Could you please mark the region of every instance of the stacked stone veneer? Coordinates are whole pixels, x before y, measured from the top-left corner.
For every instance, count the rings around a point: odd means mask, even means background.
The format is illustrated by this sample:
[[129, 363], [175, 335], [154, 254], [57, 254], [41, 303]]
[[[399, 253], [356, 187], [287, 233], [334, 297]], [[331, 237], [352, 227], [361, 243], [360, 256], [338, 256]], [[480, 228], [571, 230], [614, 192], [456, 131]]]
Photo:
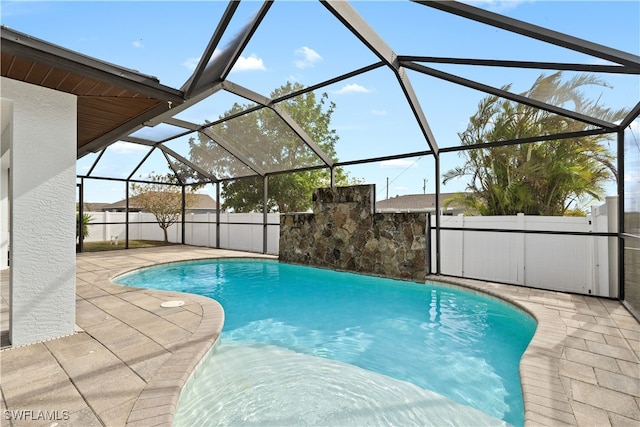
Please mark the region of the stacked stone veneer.
[[410, 280], [424, 280], [426, 273], [426, 213], [375, 213], [375, 185], [361, 185], [357, 186], [316, 189], [313, 194], [313, 213], [302, 213], [282, 214], [280, 224], [279, 258], [284, 262], [308, 265]]

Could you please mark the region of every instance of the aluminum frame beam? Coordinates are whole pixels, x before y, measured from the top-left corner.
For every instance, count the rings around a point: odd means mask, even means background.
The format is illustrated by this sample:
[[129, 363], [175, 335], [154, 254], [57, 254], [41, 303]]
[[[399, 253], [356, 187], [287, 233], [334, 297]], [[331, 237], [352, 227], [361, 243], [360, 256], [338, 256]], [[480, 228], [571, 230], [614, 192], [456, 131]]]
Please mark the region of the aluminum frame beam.
[[232, 54], [231, 60], [227, 63], [221, 75], [221, 81], [225, 80], [246, 46], [258, 28], [262, 20], [272, 5], [274, 0], [265, 0], [259, 11], [252, 22], [245, 29], [244, 33], [242, 33], [241, 38], [234, 51]]
[[150, 149], [133, 170], [127, 178], [127, 182], [132, 179], [135, 174], [144, 163], [150, 156], [157, 147], [154, 146], [150, 148]]
[[130, 137], [126, 138], [123, 138], [122, 141], [153, 147], [145, 156], [131, 174], [128, 179], [130, 179], [142, 165], [156, 148], [160, 149], [164, 155], [169, 154], [174, 157], [186, 166], [194, 170], [209, 179], [215, 182], [219, 181], [219, 179], [176, 152], [165, 146], [161, 143], [139, 138]]
[[218, 178], [213, 175], [202, 168], [196, 165], [192, 162], [171, 149], [163, 145], [158, 146], [164, 153], [169, 154], [187, 166], [191, 168], [203, 176], [209, 179], [214, 183], [219, 181]]
[[301, 126], [291, 118], [291, 116], [278, 105], [274, 105], [270, 107], [291, 129], [295, 133], [300, 137], [303, 141], [320, 159], [323, 163], [329, 167], [333, 166], [334, 162], [311, 138]]
[[627, 66], [571, 63], [543, 62], [487, 59], [460, 58], [422, 56], [399, 55], [398, 58], [401, 65], [407, 62], [420, 62], [463, 65], [485, 66], [511, 68], [536, 69], [542, 69], [585, 72], [617, 74], [640, 74], [640, 68], [632, 68]]
[[398, 56], [391, 48], [377, 33], [357, 12], [348, 2], [340, 0], [325, 0], [320, 2], [346, 27], [364, 44], [394, 71], [404, 94], [425, 139], [430, 148], [436, 157], [438, 154], [438, 145], [420, 105], [418, 98], [405, 71], [400, 66]]
[[299, 124], [294, 121], [289, 114], [285, 111], [271, 99], [241, 86], [225, 80], [223, 84], [224, 89], [239, 96], [273, 110], [303, 141], [327, 166], [332, 166], [334, 162], [312, 139]]
[[405, 63], [406, 68], [444, 80], [464, 86], [530, 106], [583, 122], [597, 126], [613, 129], [618, 126], [610, 122], [575, 112], [520, 95], [516, 94], [471, 80], [418, 64], [412, 63]]
[[615, 130], [599, 128], [596, 129], [563, 133], [540, 136], [498, 141], [492, 141], [454, 147], [441, 148], [441, 153], [449, 153], [453, 152], [458, 153], [464, 151], [479, 149], [487, 149], [512, 145], [526, 144], [557, 140], [586, 137], [598, 135], [610, 134], [616, 132]]
[[321, 0], [321, 2], [329, 11], [365, 45], [384, 62], [389, 66], [395, 69], [397, 68], [397, 55], [391, 48], [369, 25], [346, 0]]
[[416, 3], [463, 17], [532, 38], [609, 61], [636, 69], [640, 68], [640, 56], [635, 55], [552, 30], [531, 24], [459, 2], [447, 0], [410, 0]]
[[208, 138], [212, 140], [222, 148], [237, 159], [246, 166], [262, 177], [265, 173], [243, 154], [234, 148], [232, 144], [228, 143], [225, 139], [220, 136], [208, 127], [204, 127], [190, 122], [174, 118], [166, 121], [165, 123], [202, 133]]
[[240, 152], [223, 138], [211, 129], [207, 128], [200, 131], [206, 136], [218, 144], [230, 154], [240, 161], [253, 171], [260, 176], [265, 176], [266, 172]]
[[640, 101], [629, 113], [623, 120], [620, 125], [620, 127], [624, 129], [631, 125], [631, 124], [634, 120], [640, 116]]
[[104, 134], [79, 148], [77, 151], [77, 158], [80, 158], [91, 152], [96, 152], [106, 147], [116, 141], [121, 140], [132, 133], [144, 127], [144, 123], [155, 118], [164, 113], [170, 110], [170, 108], [167, 103], [163, 102], [139, 116], [135, 117], [119, 126], [111, 131]]
[[240, 3], [239, 1], [230, 1], [227, 6], [227, 7], [202, 56], [194, 72], [187, 82], [182, 87], [185, 93], [185, 98], [190, 98], [212, 56], [231, 20]]
[[435, 155], [437, 157], [439, 153], [439, 149], [435, 137], [432, 132], [417, 96], [412, 86], [404, 68], [401, 67], [396, 73], [397, 78], [400, 85], [419, 126], [431, 150]]
[[170, 159], [168, 153], [163, 150], [161, 150], [164, 157], [168, 164], [169, 168], [173, 173], [176, 178], [176, 179], [180, 185], [184, 188], [184, 183], [182, 179], [180, 177], [177, 171], [172, 163], [171, 159]]
[[144, 124], [151, 127], [161, 123], [200, 102], [222, 90], [222, 83], [216, 83], [210, 87], [191, 95], [191, 97], [182, 103], [175, 106], [170, 106], [167, 110], [160, 114], [157, 114], [156, 116], [145, 121]]
[[369, 65], [322, 82], [309, 86], [274, 99], [271, 101], [275, 104], [280, 102], [306, 93], [311, 92], [342, 81], [379, 68], [386, 66], [385, 62], [379, 61], [379, 62]]
[[262, 106], [268, 106], [272, 103], [272, 99], [251, 90], [242, 86], [226, 80], [221, 84], [222, 89], [241, 97], [245, 99], [256, 103]]

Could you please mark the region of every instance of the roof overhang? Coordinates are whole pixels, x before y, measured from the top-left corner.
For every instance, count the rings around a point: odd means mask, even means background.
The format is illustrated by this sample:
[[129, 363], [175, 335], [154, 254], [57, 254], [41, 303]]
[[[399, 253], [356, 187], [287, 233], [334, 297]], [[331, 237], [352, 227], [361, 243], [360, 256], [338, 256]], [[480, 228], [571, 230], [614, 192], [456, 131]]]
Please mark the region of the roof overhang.
[[0, 61], [1, 75], [15, 80], [73, 94], [78, 97], [77, 108], [77, 153], [79, 158], [90, 152], [99, 151], [108, 145], [129, 134], [148, 120], [169, 109], [184, 102], [183, 92], [160, 84], [157, 78], [86, 56], [2, 26], [1, 30]]

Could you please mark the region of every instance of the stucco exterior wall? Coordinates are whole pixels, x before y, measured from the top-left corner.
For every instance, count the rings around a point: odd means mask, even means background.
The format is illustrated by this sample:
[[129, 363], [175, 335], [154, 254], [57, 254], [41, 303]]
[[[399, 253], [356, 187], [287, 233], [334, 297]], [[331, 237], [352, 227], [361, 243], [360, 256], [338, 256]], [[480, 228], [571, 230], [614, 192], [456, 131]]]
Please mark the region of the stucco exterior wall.
[[9, 267], [8, 260], [10, 235], [9, 230], [9, 186], [10, 148], [13, 132], [12, 121], [13, 123], [13, 101], [6, 99], [0, 99], [1, 126], [0, 147], [0, 271]]
[[375, 214], [375, 185], [370, 185], [319, 189], [314, 191], [313, 213], [285, 214], [281, 216], [280, 229], [279, 256], [281, 261], [410, 280], [424, 280], [426, 273], [426, 213], [403, 213], [399, 214], [385, 213]]
[[13, 346], [27, 344], [73, 333], [75, 321], [75, 222], [77, 103], [76, 96], [3, 78], [0, 88], [2, 98], [13, 101], [12, 137], [10, 163], [10, 249], [11, 255], [10, 278], [10, 338]]

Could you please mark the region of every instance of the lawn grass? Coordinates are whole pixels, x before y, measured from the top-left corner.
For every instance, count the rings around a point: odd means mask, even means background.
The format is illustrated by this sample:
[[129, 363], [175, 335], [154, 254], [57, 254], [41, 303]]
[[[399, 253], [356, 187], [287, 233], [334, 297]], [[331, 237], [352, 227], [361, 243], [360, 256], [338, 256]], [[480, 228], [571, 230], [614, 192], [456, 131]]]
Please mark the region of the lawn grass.
[[[125, 249], [125, 242], [121, 240], [116, 246], [110, 241], [83, 242], [83, 252], [91, 252], [115, 250], [120, 250]], [[175, 245], [176, 243], [148, 240], [129, 240], [129, 249], [140, 248], [164, 246]]]

